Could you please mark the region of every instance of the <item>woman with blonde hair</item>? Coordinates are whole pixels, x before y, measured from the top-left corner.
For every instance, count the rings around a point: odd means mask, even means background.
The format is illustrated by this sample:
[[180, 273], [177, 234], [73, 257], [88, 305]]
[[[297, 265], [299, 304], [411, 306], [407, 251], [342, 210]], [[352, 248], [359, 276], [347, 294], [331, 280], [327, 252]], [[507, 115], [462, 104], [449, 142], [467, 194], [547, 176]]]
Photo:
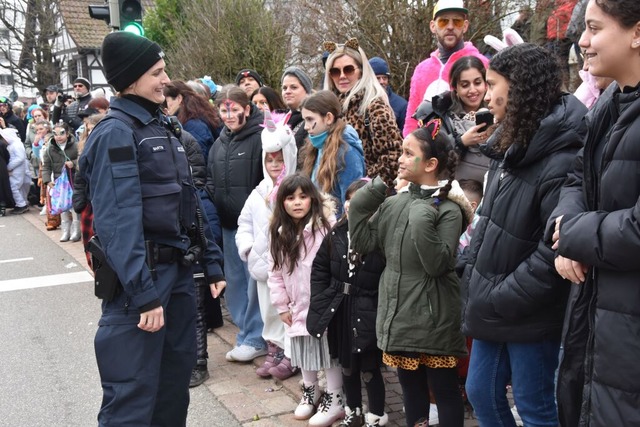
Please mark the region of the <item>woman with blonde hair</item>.
[[354, 37], [343, 44], [337, 44], [333, 42], [324, 42], [324, 49], [329, 52], [326, 64], [324, 89], [334, 92], [341, 101], [343, 119], [356, 130], [362, 141], [368, 176], [373, 177], [380, 175], [390, 187], [397, 174], [396, 166], [402, 142], [402, 137], [396, 123], [386, 92], [378, 82], [366, 55]]

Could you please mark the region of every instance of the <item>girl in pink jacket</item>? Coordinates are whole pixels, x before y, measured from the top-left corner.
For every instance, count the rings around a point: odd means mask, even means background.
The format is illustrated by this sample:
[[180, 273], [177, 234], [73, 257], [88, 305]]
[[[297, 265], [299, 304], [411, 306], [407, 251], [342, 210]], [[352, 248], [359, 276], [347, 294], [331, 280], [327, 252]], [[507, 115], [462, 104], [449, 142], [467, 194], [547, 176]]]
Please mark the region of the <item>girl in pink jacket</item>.
[[[336, 359], [331, 359], [326, 336], [316, 337], [310, 336], [306, 328], [306, 321], [310, 300], [310, 279], [313, 260], [324, 238], [335, 221], [334, 212], [335, 206], [325, 200], [308, 177], [297, 173], [284, 179], [279, 187], [270, 228], [270, 269], [267, 282], [270, 290], [271, 300], [285, 326], [286, 333], [290, 340], [291, 363], [301, 368], [304, 383], [302, 398], [294, 413], [294, 418], [302, 420], [309, 419], [309, 426], [329, 426], [335, 421], [344, 417], [344, 411], [342, 405], [342, 380], [341, 369]], [[325, 369], [327, 384], [326, 393], [320, 394], [317, 374], [320, 369]]]

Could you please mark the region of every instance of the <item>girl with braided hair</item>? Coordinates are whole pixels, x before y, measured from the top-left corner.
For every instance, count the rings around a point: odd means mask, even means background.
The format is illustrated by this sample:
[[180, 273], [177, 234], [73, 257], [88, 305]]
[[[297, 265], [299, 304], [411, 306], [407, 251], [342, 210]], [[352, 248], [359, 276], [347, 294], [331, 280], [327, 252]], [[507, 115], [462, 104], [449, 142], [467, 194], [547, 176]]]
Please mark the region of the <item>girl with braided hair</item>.
[[441, 121], [436, 119], [408, 135], [403, 142], [397, 178], [409, 181], [409, 185], [393, 196], [386, 197], [391, 191], [379, 176], [352, 196], [348, 215], [352, 249], [360, 254], [365, 255], [377, 249], [382, 251], [387, 263], [380, 280], [376, 325], [377, 345], [383, 352], [383, 363], [396, 368], [403, 393], [407, 427], [412, 427], [417, 423], [425, 423], [429, 413], [429, 385], [433, 390], [439, 411], [440, 425], [444, 427], [463, 427], [464, 411], [462, 397], [458, 387], [457, 359], [467, 354], [465, 341], [460, 331], [460, 290], [458, 278], [454, 270], [458, 238], [472, 218], [471, 206], [454, 178], [457, 156], [447, 135], [440, 131]]
[[473, 338], [466, 388], [467, 394], [481, 426], [516, 426], [506, 395], [506, 386], [511, 380], [514, 399], [524, 425], [539, 426], [558, 426], [558, 420], [554, 395], [554, 373], [557, 367], [563, 316], [570, 284], [554, 271], [554, 253], [551, 242], [543, 241], [543, 232], [547, 221], [558, 201], [560, 191], [587, 129], [582, 121], [587, 110], [577, 98], [562, 91], [562, 69], [556, 58], [544, 48], [525, 43], [506, 48], [492, 57], [487, 72], [488, 89], [485, 99], [497, 122], [497, 128], [488, 141], [486, 147], [493, 158], [489, 167], [485, 193], [462, 277], [463, 299], [463, 333]]

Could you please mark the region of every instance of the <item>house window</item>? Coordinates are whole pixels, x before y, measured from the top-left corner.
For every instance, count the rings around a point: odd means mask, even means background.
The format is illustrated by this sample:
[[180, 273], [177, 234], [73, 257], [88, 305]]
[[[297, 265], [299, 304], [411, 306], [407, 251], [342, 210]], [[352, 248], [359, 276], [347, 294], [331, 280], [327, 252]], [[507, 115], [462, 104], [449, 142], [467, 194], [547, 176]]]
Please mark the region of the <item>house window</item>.
[[10, 74], [0, 74], [0, 85], [13, 85], [13, 76]]

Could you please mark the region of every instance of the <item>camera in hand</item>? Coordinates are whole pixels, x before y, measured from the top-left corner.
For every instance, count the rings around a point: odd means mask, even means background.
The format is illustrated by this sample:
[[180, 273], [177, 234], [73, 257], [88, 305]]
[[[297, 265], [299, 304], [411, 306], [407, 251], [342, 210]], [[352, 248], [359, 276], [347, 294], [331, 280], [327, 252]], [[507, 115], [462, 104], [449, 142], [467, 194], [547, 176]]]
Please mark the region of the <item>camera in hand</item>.
[[488, 130], [488, 128], [494, 124], [494, 117], [492, 113], [486, 108], [480, 108], [475, 114], [475, 119], [476, 125], [484, 124], [485, 126], [480, 130], [484, 131]]
[[57, 99], [63, 104], [70, 100], [73, 100], [74, 98], [73, 96], [66, 94], [60, 94]]

